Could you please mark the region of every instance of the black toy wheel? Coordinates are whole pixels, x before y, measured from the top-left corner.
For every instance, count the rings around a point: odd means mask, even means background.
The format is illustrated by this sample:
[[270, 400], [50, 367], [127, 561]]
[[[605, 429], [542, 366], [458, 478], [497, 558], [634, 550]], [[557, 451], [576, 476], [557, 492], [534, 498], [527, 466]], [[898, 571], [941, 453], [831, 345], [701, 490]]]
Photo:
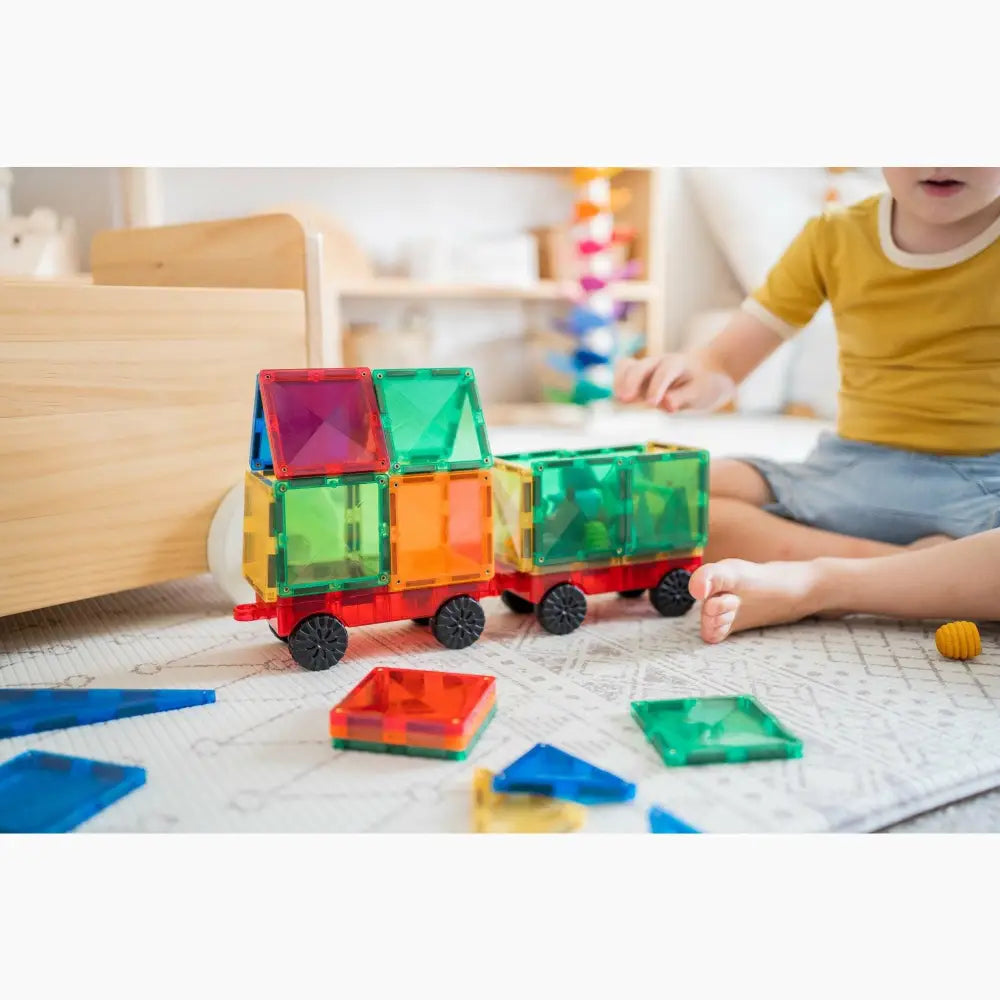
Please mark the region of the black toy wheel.
[[633, 600], [642, 597], [645, 591], [642, 589], [633, 589], [619, 592], [619, 597], [626, 599]]
[[501, 594], [501, 600], [506, 607], [517, 614], [529, 614], [535, 611], [535, 604], [511, 591], [507, 590]]
[[301, 621], [291, 632], [288, 642], [293, 660], [306, 670], [316, 671], [329, 669], [341, 660], [347, 650], [348, 636], [346, 628], [336, 617], [326, 614], [316, 614]]
[[694, 604], [694, 599], [690, 594], [688, 587], [691, 575], [687, 570], [675, 569], [666, 573], [655, 588], [649, 591], [651, 605], [664, 617], [677, 617], [686, 614]]
[[539, 622], [546, 631], [558, 635], [565, 635], [577, 629], [583, 622], [587, 610], [586, 598], [582, 590], [573, 584], [563, 583], [555, 586], [546, 593], [536, 608], [536, 615]]
[[485, 614], [479, 602], [467, 595], [460, 595], [447, 601], [440, 607], [430, 623], [431, 630], [437, 640], [445, 647], [451, 649], [460, 649], [470, 646], [477, 641], [485, 628]]
[[425, 627], [430, 624], [431, 618], [429, 617], [417, 617], [412, 619], [413, 623], [419, 626]]
[[284, 643], [287, 644], [289, 640], [287, 637], [282, 637], [278, 632], [273, 624], [269, 622], [268, 626], [271, 632], [275, 638]]

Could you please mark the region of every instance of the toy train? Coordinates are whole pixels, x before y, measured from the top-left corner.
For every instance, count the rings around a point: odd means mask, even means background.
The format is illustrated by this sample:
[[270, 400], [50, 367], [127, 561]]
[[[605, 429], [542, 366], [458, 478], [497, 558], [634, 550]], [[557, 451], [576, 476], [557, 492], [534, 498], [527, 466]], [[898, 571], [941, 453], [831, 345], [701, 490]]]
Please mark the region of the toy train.
[[587, 595], [614, 593], [633, 599], [648, 591], [652, 606], [663, 616], [682, 616], [694, 605], [687, 588], [691, 573], [700, 563], [707, 530], [707, 452], [654, 443], [612, 448], [492, 456], [473, 372], [467, 369], [353, 369], [262, 370], [258, 375], [245, 494], [243, 570], [257, 600], [233, 609], [238, 621], [266, 620], [303, 669], [327, 670], [345, 655], [350, 627], [410, 619], [426, 627], [447, 648], [461, 649], [474, 643], [486, 627], [481, 599], [497, 595], [514, 613], [534, 613], [544, 630], [560, 635], [571, 633], [585, 620]]

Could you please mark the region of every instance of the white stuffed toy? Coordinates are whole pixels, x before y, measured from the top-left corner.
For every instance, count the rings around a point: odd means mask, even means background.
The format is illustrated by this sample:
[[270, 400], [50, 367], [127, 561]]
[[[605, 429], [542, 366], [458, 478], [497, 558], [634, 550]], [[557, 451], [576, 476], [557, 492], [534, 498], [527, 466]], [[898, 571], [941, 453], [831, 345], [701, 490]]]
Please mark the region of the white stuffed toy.
[[56, 212], [46, 208], [37, 208], [28, 216], [0, 217], [0, 276], [58, 277], [72, 275], [80, 271], [80, 266], [75, 223], [69, 216], [60, 221]]

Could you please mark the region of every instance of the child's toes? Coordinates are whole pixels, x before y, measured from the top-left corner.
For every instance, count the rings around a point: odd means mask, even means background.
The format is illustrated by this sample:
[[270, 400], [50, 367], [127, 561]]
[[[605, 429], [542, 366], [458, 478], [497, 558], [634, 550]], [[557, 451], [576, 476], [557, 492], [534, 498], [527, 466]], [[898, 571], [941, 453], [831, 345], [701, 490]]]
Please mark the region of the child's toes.
[[739, 606], [740, 600], [736, 594], [730, 593], [720, 593], [710, 597], [703, 603], [702, 618], [713, 618], [731, 612], [735, 613]]
[[711, 617], [703, 617], [701, 623], [701, 636], [704, 641], [710, 643], [718, 643], [727, 637], [732, 629], [737, 612], [735, 610]]

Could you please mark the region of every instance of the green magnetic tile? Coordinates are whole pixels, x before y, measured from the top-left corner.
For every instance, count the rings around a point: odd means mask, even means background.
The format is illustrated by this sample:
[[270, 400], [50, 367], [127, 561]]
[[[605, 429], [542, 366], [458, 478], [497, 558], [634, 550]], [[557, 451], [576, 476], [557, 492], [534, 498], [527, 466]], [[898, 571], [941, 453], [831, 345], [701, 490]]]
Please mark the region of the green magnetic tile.
[[295, 479], [275, 483], [275, 531], [277, 546], [277, 587], [279, 595], [300, 595], [387, 585], [389, 566], [388, 478], [382, 475], [358, 474], [338, 477]]
[[[533, 564], [543, 566], [604, 561], [611, 558], [659, 554], [703, 548], [707, 537], [707, 452], [691, 449], [637, 444], [575, 451], [559, 450], [502, 454], [498, 458], [531, 474], [532, 486]], [[510, 538], [512, 514], [500, 525]]]
[[429, 369], [377, 369], [373, 371], [373, 385], [387, 443], [392, 471], [400, 473], [473, 470], [492, 466], [493, 459], [474, 374], [470, 369]]
[[786, 730], [752, 696], [732, 696], [632, 702], [631, 714], [667, 766], [744, 762], [769, 759], [801, 757], [802, 742]]
[[626, 555], [700, 548], [704, 546], [707, 536], [707, 498], [708, 454], [700, 451], [655, 451], [634, 457], [628, 469], [630, 503], [626, 547]]
[[435, 758], [461, 761], [467, 758], [496, 714], [495, 706], [486, 718], [483, 724], [471, 739], [464, 750], [455, 751], [430, 748], [333, 738], [331, 742], [334, 749], [343, 749]]

